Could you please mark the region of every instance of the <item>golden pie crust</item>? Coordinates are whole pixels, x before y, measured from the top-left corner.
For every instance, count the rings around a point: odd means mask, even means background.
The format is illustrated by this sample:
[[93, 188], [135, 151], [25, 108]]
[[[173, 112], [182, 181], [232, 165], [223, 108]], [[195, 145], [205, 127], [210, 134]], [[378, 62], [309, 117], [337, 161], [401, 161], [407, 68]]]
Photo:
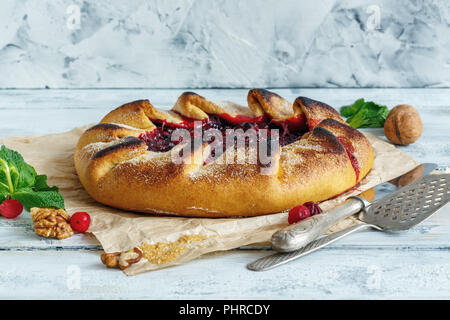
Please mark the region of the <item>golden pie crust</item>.
[[[324, 103], [300, 96], [292, 104], [273, 92], [262, 89], [251, 89], [247, 99], [249, 108], [229, 102], [212, 102], [199, 95], [189, 92], [183, 93], [170, 111], [157, 110], [148, 100], [140, 100], [125, 104], [110, 112], [96, 125], [85, 131], [78, 141], [74, 155], [76, 171], [84, 188], [98, 202], [121, 209], [146, 213], [195, 217], [236, 217], [255, 216], [281, 212], [308, 201], [320, 202], [340, 194], [356, 185], [371, 170], [374, 154], [372, 146], [363, 134], [347, 125], [336, 110]], [[154, 130], [159, 123], [172, 124], [182, 124], [185, 118], [207, 121], [211, 115], [225, 115], [232, 116], [258, 117], [266, 116], [276, 122], [299, 118], [305, 120], [307, 132], [299, 140], [283, 146], [274, 154], [270, 174], [261, 174], [261, 164], [225, 163], [219, 159], [210, 163], [199, 161], [178, 164], [173, 162], [170, 154], [172, 150], [165, 152], [149, 151], [146, 143], [140, 136]], [[208, 145], [204, 144], [199, 148], [193, 150], [190, 156], [194, 159], [204, 159]], [[180, 148], [181, 144], [172, 149]]]

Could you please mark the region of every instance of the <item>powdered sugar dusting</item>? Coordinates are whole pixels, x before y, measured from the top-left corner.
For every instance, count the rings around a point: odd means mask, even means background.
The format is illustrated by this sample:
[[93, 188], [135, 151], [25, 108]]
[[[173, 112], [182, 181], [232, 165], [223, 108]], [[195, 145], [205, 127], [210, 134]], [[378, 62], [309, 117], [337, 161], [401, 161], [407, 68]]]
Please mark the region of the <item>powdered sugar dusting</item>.
[[252, 110], [245, 106], [240, 105], [236, 103], [228, 101], [221, 101], [217, 102], [213, 102], [221, 108], [228, 114], [232, 116], [242, 115], [249, 116], [253, 117], [254, 115], [252, 112]]
[[316, 144], [307, 143], [305, 139], [302, 143], [294, 147], [300, 148], [306, 150], [312, 150], [318, 152], [324, 152], [325, 150], [322, 145]]
[[114, 145], [120, 143], [120, 139], [109, 142], [97, 142], [91, 143], [83, 147], [83, 148], [81, 149], [87, 153], [93, 154], [98, 152], [104, 149]]
[[158, 112], [156, 112], [152, 115], [154, 118], [155, 119], [161, 120], [165, 120], [171, 123], [181, 123], [183, 122], [183, 118], [177, 113], [172, 110], [167, 111], [163, 110], [155, 110]]
[[127, 160], [126, 162], [133, 164], [146, 163], [144, 162], [153, 161], [159, 158], [162, 160], [167, 161], [167, 154], [171, 152], [170, 151], [166, 152], [157, 152], [147, 151], [147, 152], [131, 159]]
[[190, 172], [189, 177], [192, 181], [199, 180], [204, 180], [212, 182], [220, 180], [222, 182], [239, 177], [240, 179], [244, 179], [250, 175], [257, 173], [260, 168], [255, 157], [257, 154], [257, 150], [246, 147], [234, 148], [232, 147], [227, 149], [224, 153], [219, 156], [212, 162], [197, 168], [197, 170]]
[[114, 123], [112, 122], [111, 124], [118, 126], [122, 128], [136, 131], [140, 131], [141, 132], [145, 130], [141, 129], [128, 125], [120, 123]]

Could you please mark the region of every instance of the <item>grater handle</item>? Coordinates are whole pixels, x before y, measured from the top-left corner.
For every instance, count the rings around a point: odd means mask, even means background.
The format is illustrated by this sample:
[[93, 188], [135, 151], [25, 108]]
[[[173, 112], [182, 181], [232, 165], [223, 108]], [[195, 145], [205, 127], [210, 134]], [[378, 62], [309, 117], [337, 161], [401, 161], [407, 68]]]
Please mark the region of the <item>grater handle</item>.
[[305, 246], [319, 236], [323, 234], [332, 226], [340, 220], [350, 216], [359, 212], [369, 204], [366, 200], [360, 197], [351, 197], [341, 205], [323, 214], [315, 215], [299, 222], [288, 226], [274, 233], [271, 240], [272, 246], [273, 249], [279, 252], [291, 252], [299, 249]]

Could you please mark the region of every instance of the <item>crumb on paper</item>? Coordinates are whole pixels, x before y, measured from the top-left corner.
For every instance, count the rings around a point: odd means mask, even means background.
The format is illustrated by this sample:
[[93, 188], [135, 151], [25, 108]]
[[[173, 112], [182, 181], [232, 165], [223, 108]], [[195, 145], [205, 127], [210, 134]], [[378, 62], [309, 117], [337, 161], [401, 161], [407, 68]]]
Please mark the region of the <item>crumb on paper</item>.
[[[190, 235], [184, 235], [180, 237], [177, 241], [168, 243], [164, 242], [159, 242], [154, 244], [150, 244], [144, 241], [140, 247], [143, 252], [143, 257], [151, 263], [154, 264], [162, 264], [174, 261], [184, 252], [189, 249], [193, 247], [190, 245], [196, 242], [201, 242], [207, 238], [206, 236], [197, 234]], [[204, 245], [200, 245], [200, 247], [204, 247]]]

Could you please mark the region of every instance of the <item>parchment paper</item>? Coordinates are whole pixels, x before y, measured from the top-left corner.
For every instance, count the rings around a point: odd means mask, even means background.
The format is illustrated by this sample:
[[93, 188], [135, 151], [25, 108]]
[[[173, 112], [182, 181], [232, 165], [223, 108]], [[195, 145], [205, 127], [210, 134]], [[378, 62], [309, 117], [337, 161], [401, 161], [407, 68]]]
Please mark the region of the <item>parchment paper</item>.
[[[67, 213], [72, 214], [77, 211], [87, 211], [91, 216], [91, 225], [88, 231], [95, 235], [107, 253], [125, 251], [140, 246], [145, 242], [160, 247], [177, 241], [181, 236], [196, 234], [205, 236], [205, 240], [181, 244], [182, 249], [176, 259], [163, 263], [150, 263], [145, 257], [125, 270], [126, 275], [135, 275], [143, 272], [184, 263], [208, 252], [227, 250], [246, 245], [268, 242], [274, 232], [287, 225], [287, 212], [250, 218], [205, 219], [155, 216], [130, 213], [102, 205], [96, 202], [85, 192], [78, 179], [73, 164], [73, 151], [79, 137], [88, 126], [76, 128], [68, 132], [38, 136], [6, 138], [0, 141], [4, 145], [21, 153], [27, 162], [34, 166], [39, 173], [48, 175], [49, 185], [58, 185], [65, 199]], [[374, 135], [366, 134], [375, 149], [375, 160], [373, 168], [369, 174], [358, 186], [334, 199], [319, 204], [324, 211], [329, 210], [349, 197], [360, 193], [382, 182], [388, 181], [416, 167], [419, 163]], [[353, 217], [344, 220], [328, 231], [337, 231], [358, 222]]]

